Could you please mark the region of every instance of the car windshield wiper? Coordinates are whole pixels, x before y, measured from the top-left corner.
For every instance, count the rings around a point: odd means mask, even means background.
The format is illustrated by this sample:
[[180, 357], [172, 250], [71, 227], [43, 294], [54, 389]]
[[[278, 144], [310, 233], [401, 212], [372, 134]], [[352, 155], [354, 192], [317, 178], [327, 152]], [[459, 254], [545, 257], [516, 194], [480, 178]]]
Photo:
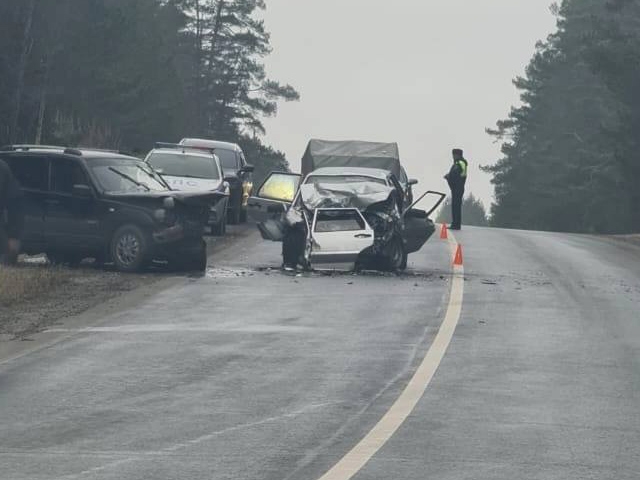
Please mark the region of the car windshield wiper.
[[162, 175], [156, 172], [155, 174], [153, 170], [148, 170], [141, 166], [141, 165], [137, 164], [136, 167], [143, 171], [146, 175], [153, 179], [154, 181], [163, 186], [166, 186], [163, 177], [162, 179]]
[[179, 174], [181, 175], [175, 175], [179, 177], [190, 178], [207, 180], [216, 180], [216, 179], [208, 177], [205, 177], [193, 175]]
[[124, 173], [113, 167], [109, 167], [109, 170], [126, 179], [133, 183], [137, 186], [144, 188], [147, 191], [151, 191], [150, 187], [143, 183], [139, 182], [128, 175]]

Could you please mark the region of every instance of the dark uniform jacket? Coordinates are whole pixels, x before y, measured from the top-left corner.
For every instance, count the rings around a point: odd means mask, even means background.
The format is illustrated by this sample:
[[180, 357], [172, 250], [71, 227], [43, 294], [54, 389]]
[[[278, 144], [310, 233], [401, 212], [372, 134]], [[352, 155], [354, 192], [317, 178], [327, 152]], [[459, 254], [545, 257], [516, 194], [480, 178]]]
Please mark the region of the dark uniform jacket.
[[0, 254], [4, 249], [7, 238], [20, 239], [24, 224], [23, 203], [21, 190], [11, 171], [5, 162], [0, 159]]
[[449, 185], [452, 190], [460, 190], [464, 189], [466, 182], [467, 178], [468, 162], [464, 158], [459, 160], [455, 161], [449, 172], [446, 176]]

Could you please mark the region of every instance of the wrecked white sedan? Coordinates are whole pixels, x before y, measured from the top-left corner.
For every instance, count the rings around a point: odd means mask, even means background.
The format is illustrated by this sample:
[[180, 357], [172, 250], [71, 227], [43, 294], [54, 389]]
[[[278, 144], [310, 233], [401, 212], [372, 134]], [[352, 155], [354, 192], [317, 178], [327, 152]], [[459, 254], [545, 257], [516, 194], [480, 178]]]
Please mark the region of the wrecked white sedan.
[[[408, 254], [419, 251], [436, 229], [429, 217], [445, 199], [445, 193], [427, 192], [412, 205], [404, 208], [402, 188], [393, 173], [381, 169], [365, 168], [336, 167], [319, 169], [309, 174], [301, 183], [301, 175], [286, 173], [271, 173], [249, 202], [249, 215], [255, 220], [264, 239], [283, 243], [283, 265], [287, 270], [301, 266], [306, 269], [371, 269], [389, 271], [406, 270]], [[430, 211], [415, 209], [414, 205], [429, 194], [438, 198]]]

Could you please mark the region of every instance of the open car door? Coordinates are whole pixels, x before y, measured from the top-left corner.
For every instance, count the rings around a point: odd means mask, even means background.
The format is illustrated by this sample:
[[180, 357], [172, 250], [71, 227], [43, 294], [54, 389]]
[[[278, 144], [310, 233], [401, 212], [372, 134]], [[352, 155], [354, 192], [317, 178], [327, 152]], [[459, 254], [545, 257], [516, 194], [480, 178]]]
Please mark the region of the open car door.
[[301, 175], [284, 172], [271, 172], [255, 194], [248, 199], [248, 215], [257, 225], [264, 239], [279, 242], [284, 238], [284, 215], [293, 202], [301, 180]]
[[[428, 191], [420, 197], [403, 213], [404, 221], [404, 230], [403, 235], [407, 254], [414, 253], [420, 250], [433, 234], [435, 231], [435, 223], [429, 218], [446, 198], [446, 194], [440, 192]], [[430, 210], [426, 211], [414, 208], [415, 206], [427, 196], [436, 196], [436, 201]]]
[[343, 209], [316, 209], [314, 214], [311, 231], [312, 245], [310, 259], [311, 265], [334, 264], [355, 264], [361, 252], [373, 246], [374, 240], [374, 232], [358, 209], [347, 208]]

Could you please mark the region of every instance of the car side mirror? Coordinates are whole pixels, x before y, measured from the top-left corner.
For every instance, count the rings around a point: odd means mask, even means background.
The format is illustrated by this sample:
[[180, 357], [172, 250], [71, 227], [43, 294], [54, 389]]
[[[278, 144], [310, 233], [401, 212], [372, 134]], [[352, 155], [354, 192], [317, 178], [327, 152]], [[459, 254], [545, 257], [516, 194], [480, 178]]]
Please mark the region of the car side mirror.
[[253, 173], [255, 170], [255, 166], [250, 164], [247, 164], [240, 170], [244, 173]]
[[416, 179], [409, 179], [408, 184], [409, 186], [413, 186], [418, 184], [420, 182]]
[[90, 186], [88, 185], [80, 184], [76, 184], [78, 185], [73, 185], [72, 190], [72, 194], [75, 196], [85, 198], [90, 198], [93, 196], [93, 192]]

